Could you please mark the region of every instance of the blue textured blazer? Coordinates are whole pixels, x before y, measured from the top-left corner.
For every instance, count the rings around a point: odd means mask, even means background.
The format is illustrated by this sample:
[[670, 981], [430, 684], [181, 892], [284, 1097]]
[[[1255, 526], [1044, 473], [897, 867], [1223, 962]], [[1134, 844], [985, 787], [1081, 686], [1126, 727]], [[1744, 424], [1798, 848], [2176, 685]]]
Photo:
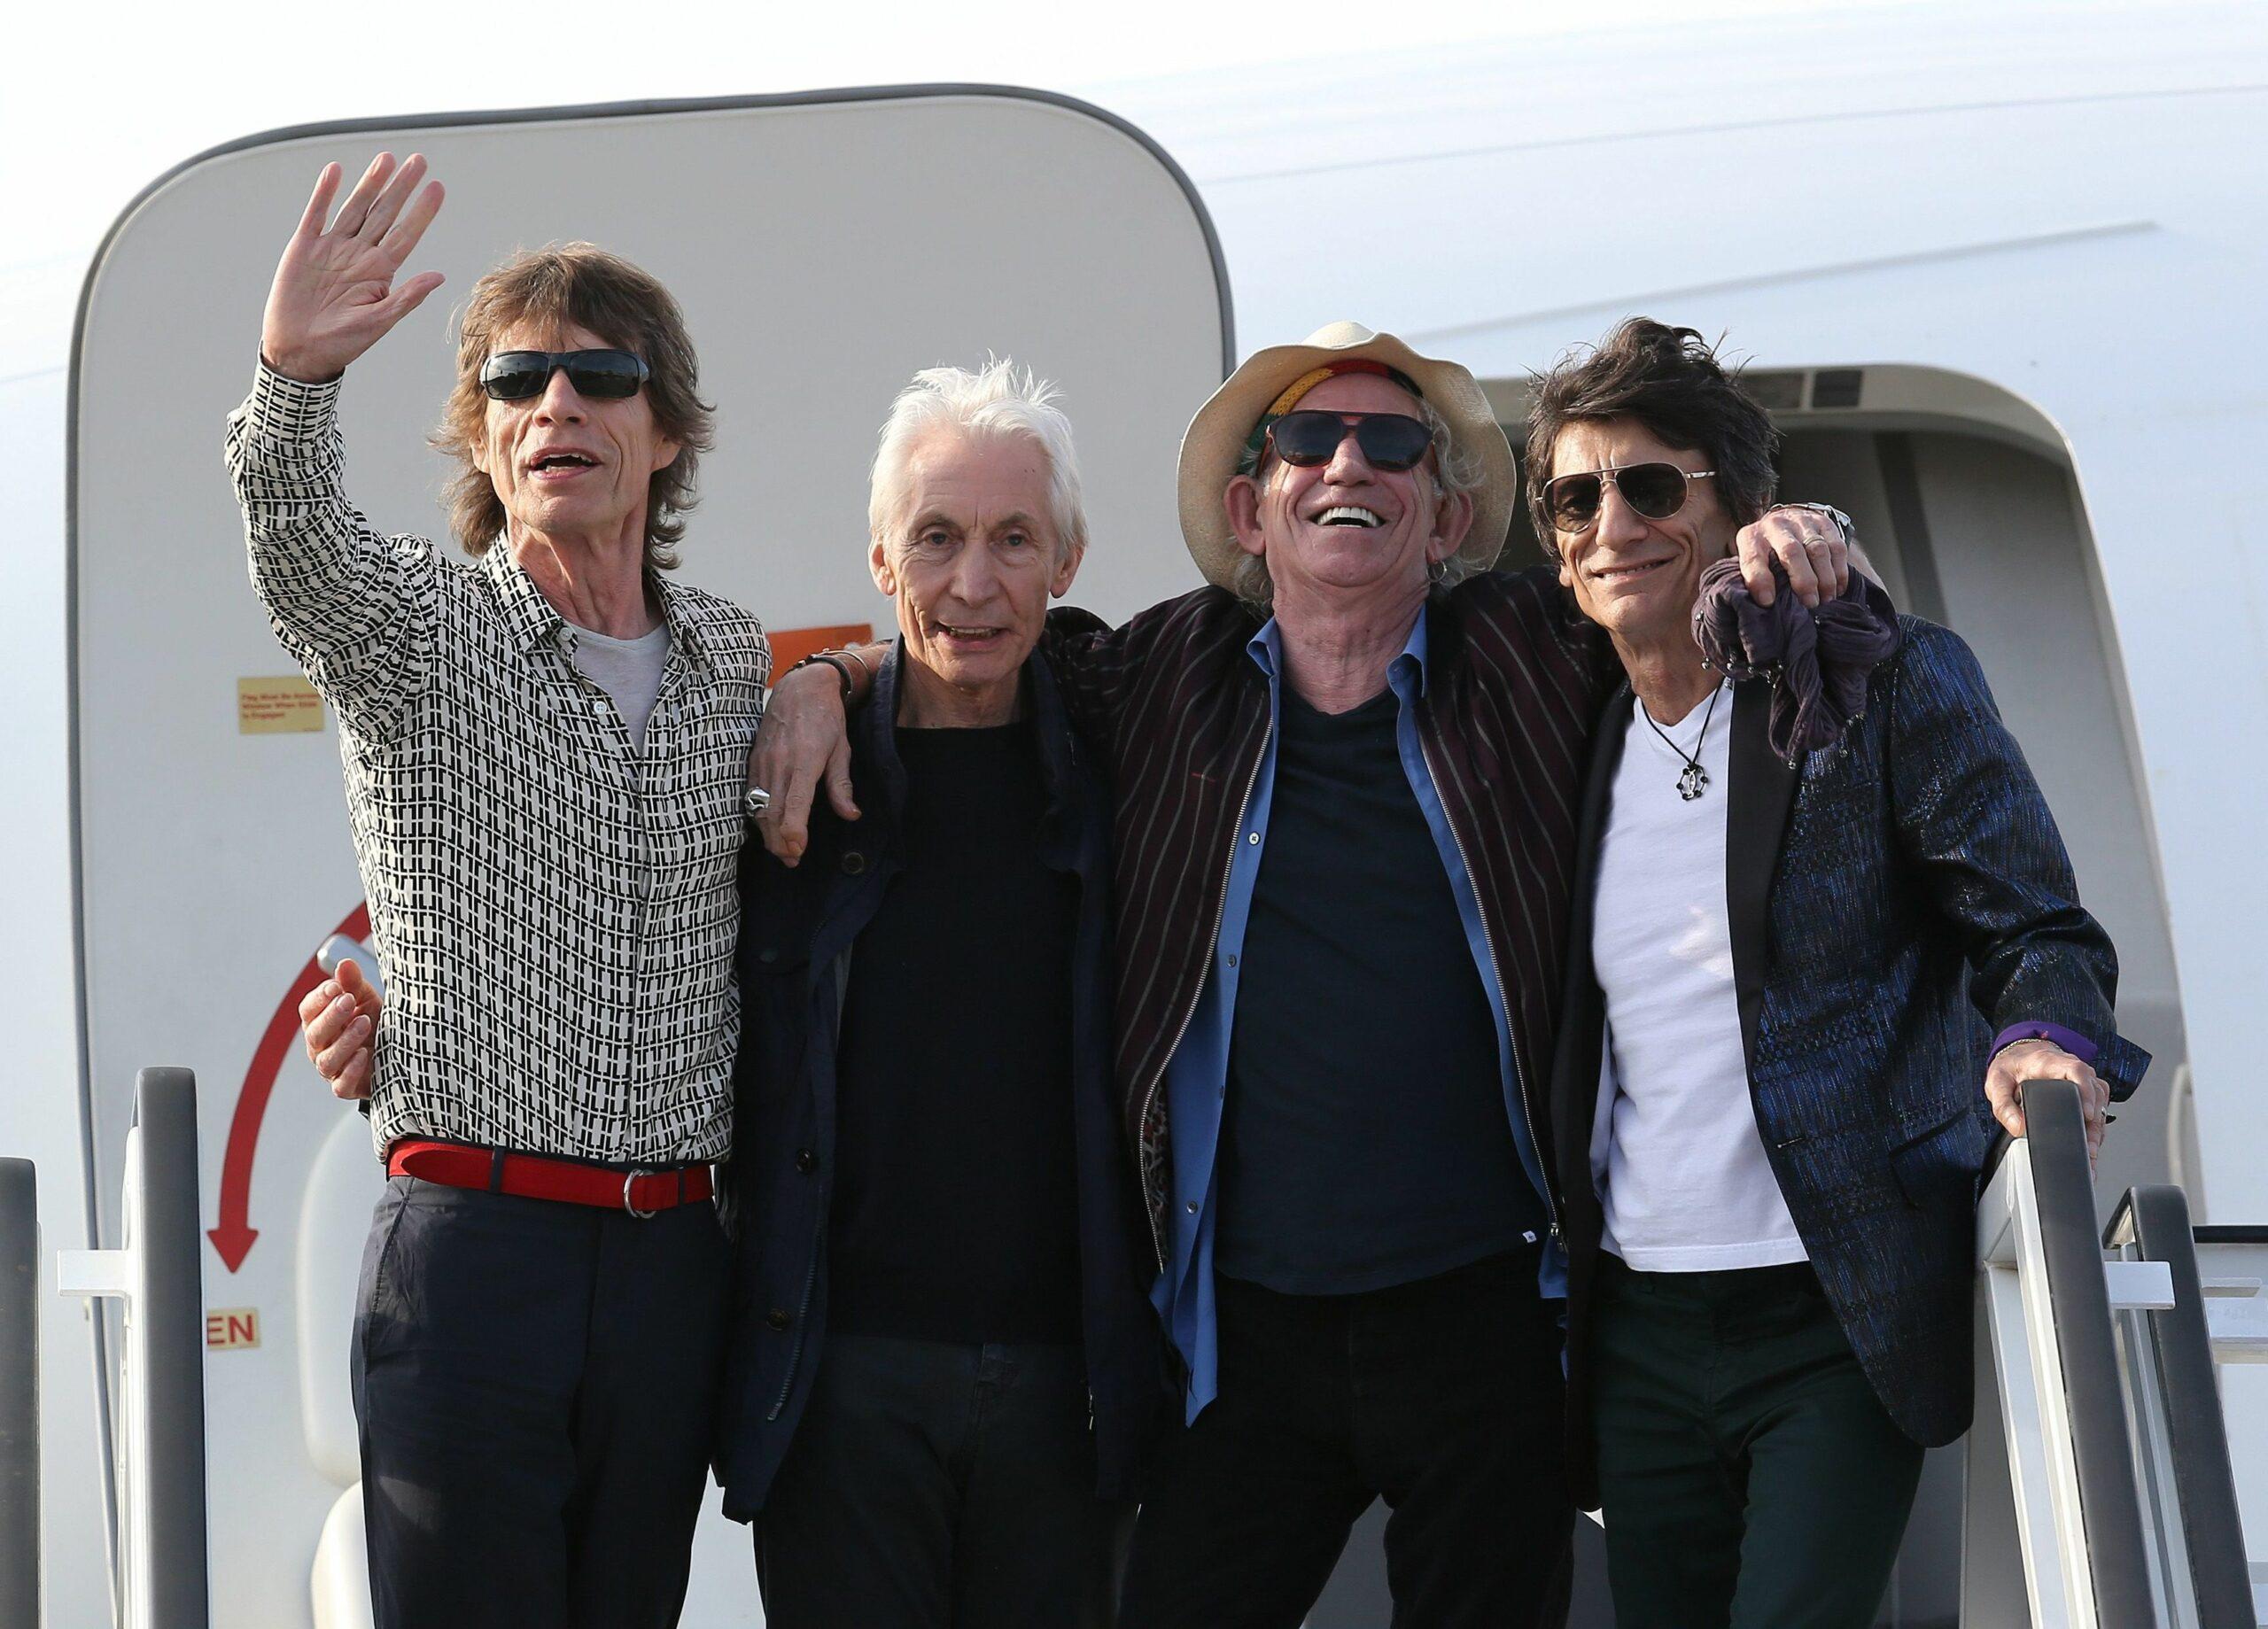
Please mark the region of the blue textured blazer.
[[[1951, 1441], [1971, 1418], [1974, 1206], [1993, 1122], [1981, 1089], [1992, 1040], [2004, 1028], [2031, 1020], [2059, 1024], [2095, 1043], [2093, 1065], [2120, 1099], [2132, 1092], [2149, 1059], [2115, 1030], [2116, 953], [2101, 928], [2079, 904], [2072, 870], [2050, 811], [1967, 646], [1949, 630], [1908, 617], [1900, 649], [1873, 673], [1865, 715], [1792, 771], [1766, 744], [1770, 692], [1761, 680], [1736, 687], [1728, 753], [1727, 896], [1740, 1025], [1757, 1121], [1774, 1173], [1833, 1309], [1871, 1383], [1900, 1430], [1925, 1446]], [[1594, 746], [1581, 822], [1566, 1003], [1554, 1064], [1550, 1136], [1570, 1263], [1568, 1451], [1575, 1490], [1586, 1507], [1597, 1501], [1590, 1409], [1590, 1304], [1602, 1226], [1588, 1154], [1599, 1082], [1604, 1006], [1589, 954], [1597, 851], [1632, 708], [1627, 687], [1607, 708]]]

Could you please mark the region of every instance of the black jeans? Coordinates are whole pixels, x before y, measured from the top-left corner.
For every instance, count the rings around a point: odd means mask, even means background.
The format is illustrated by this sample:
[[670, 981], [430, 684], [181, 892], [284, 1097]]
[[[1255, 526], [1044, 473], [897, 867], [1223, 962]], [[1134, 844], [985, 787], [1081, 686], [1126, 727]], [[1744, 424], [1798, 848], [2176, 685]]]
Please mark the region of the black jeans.
[[730, 1251], [712, 1205], [692, 1203], [641, 1220], [620, 1211], [462, 1190], [395, 1176], [377, 1206], [364, 1261], [353, 1357], [375, 1621], [379, 1629], [478, 1625], [484, 1629], [669, 1629], [680, 1613], [703, 1490], [721, 1369]]
[[812, 1393], [786, 1458], [754, 1524], [758, 1572], [769, 1629], [1101, 1629], [1107, 1626], [1131, 1506], [1099, 1500], [1084, 1355], [1078, 1346], [967, 1345], [831, 1334], [825, 1338]]
[[1125, 1629], [1295, 1629], [1322, 1592], [1355, 1520], [1379, 1496], [1391, 1507], [1385, 1543], [1396, 1629], [1522, 1629], [1565, 1623], [1571, 1572], [1572, 1512], [1565, 1485], [1558, 1304], [1538, 1297], [1535, 1253], [1523, 1250], [1408, 1285], [1348, 1296], [1290, 1296], [1226, 1278], [1218, 1281], [1218, 1397], [1167, 1449], [1137, 1527], [1122, 1608]]
[[1596, 1325], [1596, 1428], [1610, 1580], [1619, 1625], [1630, 1629], [1866, 1629], [1874, 1623], [1914, 1499], [1924, 1451], [1899, 1431], [1872, 1390], [1808, 1264], [1692, 1273], [1635, 1273], [1610, 1253], [1601, 1256]]

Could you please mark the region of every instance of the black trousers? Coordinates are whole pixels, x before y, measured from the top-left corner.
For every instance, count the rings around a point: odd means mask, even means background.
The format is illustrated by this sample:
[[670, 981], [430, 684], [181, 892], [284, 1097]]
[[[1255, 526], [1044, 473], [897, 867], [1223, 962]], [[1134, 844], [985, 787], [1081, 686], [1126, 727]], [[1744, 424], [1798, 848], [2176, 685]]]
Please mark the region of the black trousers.
[[1391, 1507], [1385, 1542], [1395, 1629], [1518, 1629], [1564, 1624], [1570, 1585], [1572, 1517], [1563, 1465], [1558, 1305], [1538, 1297], [1535, 1253], [1526, 1250], [1408, 1285], [1350, 1296], [1290, 1296], [1226, 1278], [1218, 1281], [1219, 1388], [1216, 1399], [1168, 1448], [1138, 1523], [1122, 1610], [1125, 1629], [1295, 1629], [1322, 1592], [1355, 1520], [1379, 1497]]
[[353, 1356], [375, 1620], [378, 1628], [665, 1629], [678, 1620], [705, 1481], [721, 1368], [730, 1252], [711, 1204], [689, 1204], [643, 1219], [588, 1206], [466, 1191], [395, 1176], [377, 1206], [362, 1271]]
[[1875, 1619], [1915, 1496], [1924, 1450], [1900, 1432], [1872, 1391], [1808, 1263], [1713, 1272], [1638, 1273], [1608, 1253], [1602, 1257], [1596, 1326], [1596, 1431], [1610, 1581], [1619, 1625], [1635, 1629], [1869, 1629]]
[[1132, 1507], [1098, 1500], [1084, 1355], [1078, 1346], [969, 1345], [830, 1334], [795, 1439], [755, 1524], [757, 1558], [768, 1629], [1103, 1629], [1108, 1623]]

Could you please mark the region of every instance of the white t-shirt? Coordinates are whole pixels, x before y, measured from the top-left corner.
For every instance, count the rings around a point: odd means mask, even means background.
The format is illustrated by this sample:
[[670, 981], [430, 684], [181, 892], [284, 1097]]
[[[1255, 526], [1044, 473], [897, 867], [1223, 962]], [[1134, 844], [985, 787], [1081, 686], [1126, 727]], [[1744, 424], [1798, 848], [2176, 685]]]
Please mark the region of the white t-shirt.
[[1590, 1162], [1604, 1209], [1604, 1245], [1641, 1272], [1712, 1271], [1795, 1262], [1807, 1257], [1771, 1169], [1755, 1122], [1740, 1028], [1726, 895], [1726, 834], [1732, 694], [1721, 686], [1703, 736], [1707, 698], [1679, 723], [1664, 726], [1672, 741], [1698, 756], [1709, 781], [1699, 798], [1682, 799], [1678, 784], [1686, 759], [1651, 727], [1635, 702], [1600, 845], [1592, 951], [1607, 1019]]
[[618, 639], [578, 626], [574, 630], [576, 669], [607, 693], [628, 730], [633, 749], [641, 751], [645, 732], [657, 697], [670, 642], [668, 624], [662, 622], [646, 634], [632, 640]]

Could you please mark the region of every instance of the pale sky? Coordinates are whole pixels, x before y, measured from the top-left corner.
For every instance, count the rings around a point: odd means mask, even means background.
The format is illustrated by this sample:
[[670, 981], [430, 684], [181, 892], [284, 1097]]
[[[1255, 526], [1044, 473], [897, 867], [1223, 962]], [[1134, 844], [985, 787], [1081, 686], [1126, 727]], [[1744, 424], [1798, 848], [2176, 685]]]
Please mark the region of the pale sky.
[[144, 184], [183, 159], [219, 143], [291, 124], [417, 112], [784, 91], [835, 86], [961, 80], [1022, 84], [1083, 93], [1108, 105], [1111, 84], [1229, 66], [1339, 59], [1352, 52], [1696, 19], [1862, 9], [1861, 0], [1263, 0], [1230, 6], [1218, 0], [657, 0], [488, 5], [460, 0], [397, 0], [361, 7], [309, 0], [224, 0], [219, 7], [40, 0], [12, 17], [0, 113], [0, 276], [63, 256], [82, 268], [103, 229]]

